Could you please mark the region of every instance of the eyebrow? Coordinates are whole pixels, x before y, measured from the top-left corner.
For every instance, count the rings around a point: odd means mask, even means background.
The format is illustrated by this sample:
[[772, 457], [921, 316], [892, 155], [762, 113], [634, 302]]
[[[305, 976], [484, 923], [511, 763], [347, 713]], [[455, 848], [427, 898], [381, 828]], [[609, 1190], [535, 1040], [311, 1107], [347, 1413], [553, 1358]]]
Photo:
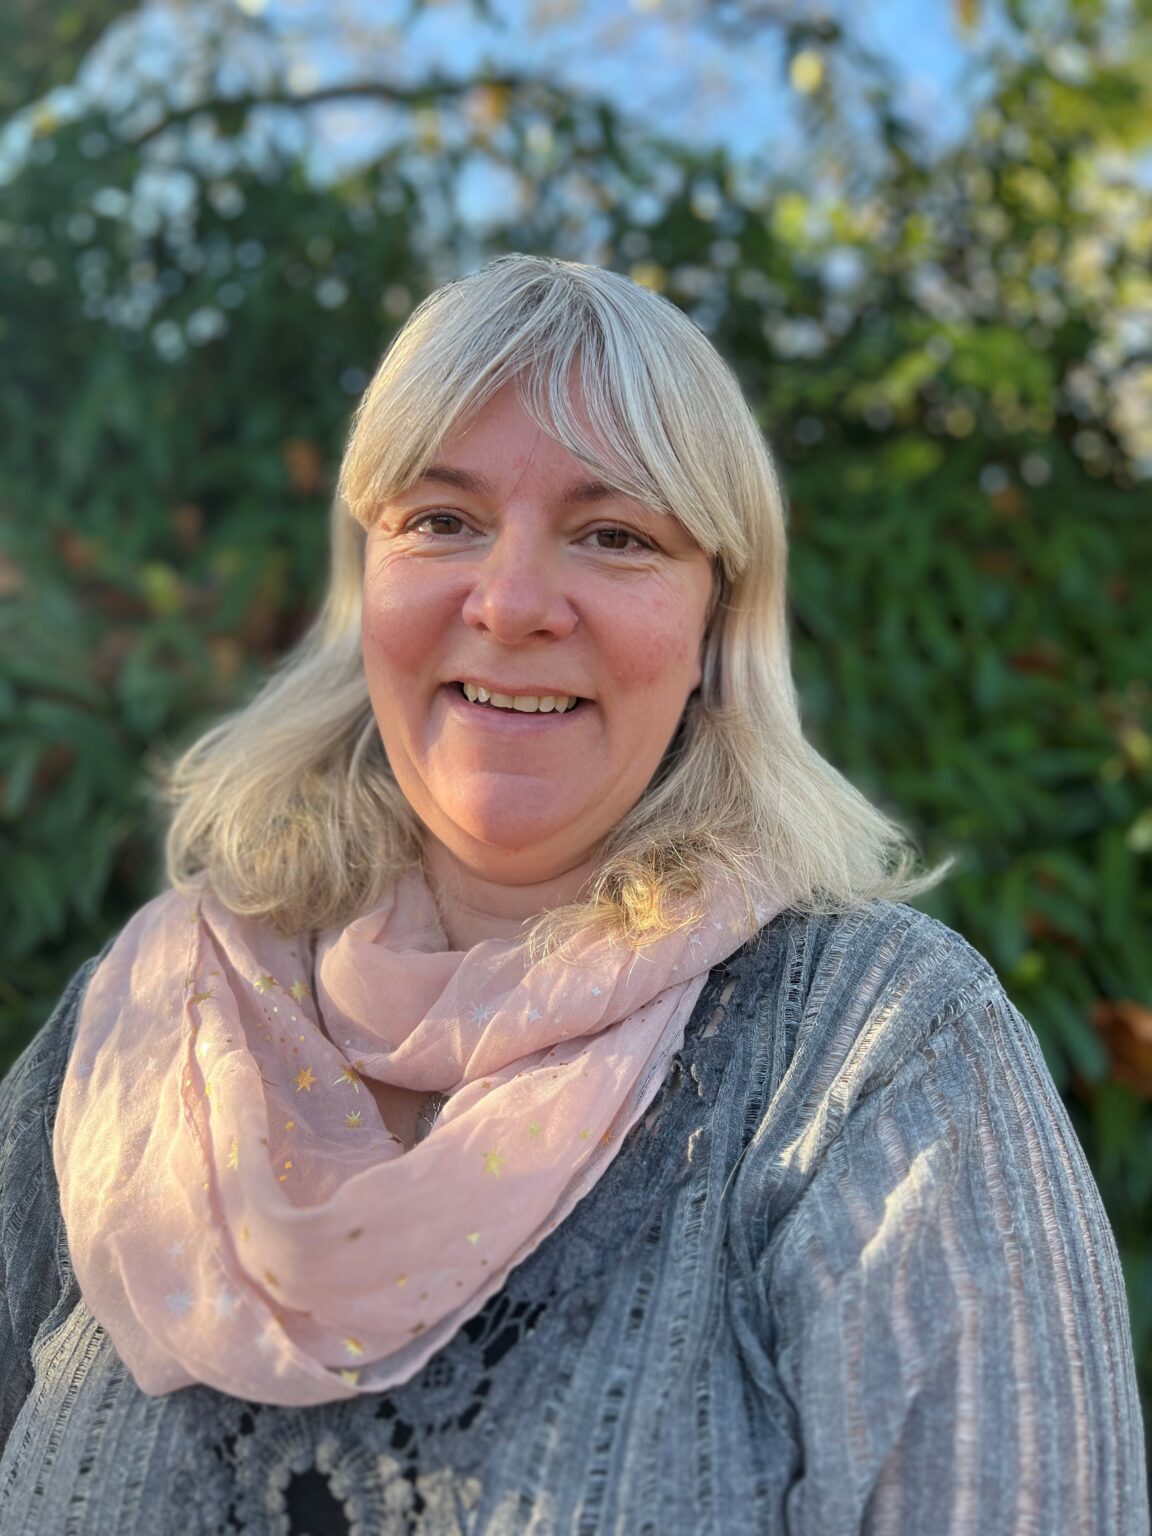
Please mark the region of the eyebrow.
[[[426, 469], [417, 482], [431, 481], [452, 486], [473, 495], [492, 497], [494, 489], [485, 478], [472, 472], [446, 465], [434, 464]], [[601, 480], [583, 480], [571, 484], [559, 497], [560, 504], [574, 506], [593, 504], [622, 494], [618, 489]]]

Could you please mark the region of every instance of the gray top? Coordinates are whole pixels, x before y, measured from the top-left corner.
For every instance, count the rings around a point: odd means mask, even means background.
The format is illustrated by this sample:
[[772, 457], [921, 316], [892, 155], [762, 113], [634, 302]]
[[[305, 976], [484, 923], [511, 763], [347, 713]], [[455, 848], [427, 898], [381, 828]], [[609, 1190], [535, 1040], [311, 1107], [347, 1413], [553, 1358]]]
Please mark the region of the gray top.
[[153, 1398], [138, 1390], [77, 1290], [61, 1225], [51, 1155], [53, 1114], [87, 966], [0, 1089], [0, 1258], [7, 1283], [0, 1323], [0, 1528], [6, 1536], [351, 1535], [617, 1533], [621, 1536], [845, 1536], [853, 1532], [1142, 1536], [1149, 1530], [1145, 1456], [1123, 1275], [1099, 1194], [1033, 1035], [983, 958], [949, 928], [905, 906], [876, 902], [847, 916], [813, 919], [786, 912], [711, 976], [657, 1099], [594, 1189], [415, 1378], [387, 1394], [299, 1410], [254, 1406], [200, 1386]]

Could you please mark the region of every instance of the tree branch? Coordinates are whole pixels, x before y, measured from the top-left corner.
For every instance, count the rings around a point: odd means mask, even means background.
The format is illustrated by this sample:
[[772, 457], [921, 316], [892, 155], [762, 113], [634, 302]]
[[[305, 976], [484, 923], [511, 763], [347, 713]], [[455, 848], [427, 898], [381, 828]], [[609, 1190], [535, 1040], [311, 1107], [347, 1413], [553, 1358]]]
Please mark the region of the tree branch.
[[412, 108], [431, 104], [435, 101], [466, 96], [479, 89], [487, 88], [516, 93], [530, 86], [557, 93], [540, 81], [520, 75], [492, 75], [463, 80], [434, 76], [417, 86], [405, 87], [382, 81], [349, 82], [300, 93], [284, 91], [232, 98], [209, 98], [198, 104], [172, 111], [131, 141], [140, 146], [172, 127], [190, 120], [205, 111], [245, 112], [264, 106], [308, 107], [336, 101], [376, 100]]

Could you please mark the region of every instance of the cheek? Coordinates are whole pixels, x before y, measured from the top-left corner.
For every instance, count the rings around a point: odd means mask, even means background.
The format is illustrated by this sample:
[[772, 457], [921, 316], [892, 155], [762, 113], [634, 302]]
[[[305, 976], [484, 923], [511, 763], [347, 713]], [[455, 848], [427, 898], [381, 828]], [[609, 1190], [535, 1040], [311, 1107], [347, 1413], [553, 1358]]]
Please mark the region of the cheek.
[[436, 624], [431, 604], [414, 602], [402, 584], [379, 582], [365, 584], [361, 623], [361, 641], [365, 670], [368, 675], [398, 674], [397, 683], [412, 670], [419, 658], [428, 654], [429, 630], [435, 630]]
[[389, 652], [402, 636], [402, 628], [396, 625], [394, 612], [380, 605], [378, 601], [370, 603], [366, 601], [362, 612], [361, 627], [361, 635], [365, 645], [383, 652]]
[[377, 678], [385, 677], [403, 667], [403, 656], [395, 652], [401, 633], [379, 613], [369, 612], [366, 608], [361, 623], [361, 648], [365, 672], [370, 684]]
[[675, 692], [690, 686], [699, 648], [699, 635], [681, 604], [661, 600], [634, 609], [619, 648], [622, 672], [631, 687], [649, 694]]

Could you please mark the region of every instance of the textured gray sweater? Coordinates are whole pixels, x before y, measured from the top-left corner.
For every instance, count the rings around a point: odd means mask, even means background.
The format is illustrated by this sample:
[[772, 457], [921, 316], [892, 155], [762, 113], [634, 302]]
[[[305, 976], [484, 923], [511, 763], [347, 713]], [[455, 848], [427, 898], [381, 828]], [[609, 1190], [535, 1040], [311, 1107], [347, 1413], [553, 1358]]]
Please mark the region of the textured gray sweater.
[[659, 1095], [597, 1186], [413, 1380], [385, 1395], [300, 1410], [260, 1407], [197, 1386], [157, 1399], [140, 1393], [82, 1299], [70, 1269], [51, 1157], [51, 1126], [87, 967], [0, 1089], [0, 1441], [0, 1529], [4, 1536], [202, 1536], [615, 1533], [621, 1536], [841, 1536], [860, 1531], [918, 1536], [1141, 1536], [1149, 1529], [1144, 1447], [1124, 1286], [1114, 1241], [1091, 1175], [1033, 1035], [983, 958], [950, 929], [904, 906], [876, 902], [849, 916], [813, 920], [786, 913], [711, 976]]

